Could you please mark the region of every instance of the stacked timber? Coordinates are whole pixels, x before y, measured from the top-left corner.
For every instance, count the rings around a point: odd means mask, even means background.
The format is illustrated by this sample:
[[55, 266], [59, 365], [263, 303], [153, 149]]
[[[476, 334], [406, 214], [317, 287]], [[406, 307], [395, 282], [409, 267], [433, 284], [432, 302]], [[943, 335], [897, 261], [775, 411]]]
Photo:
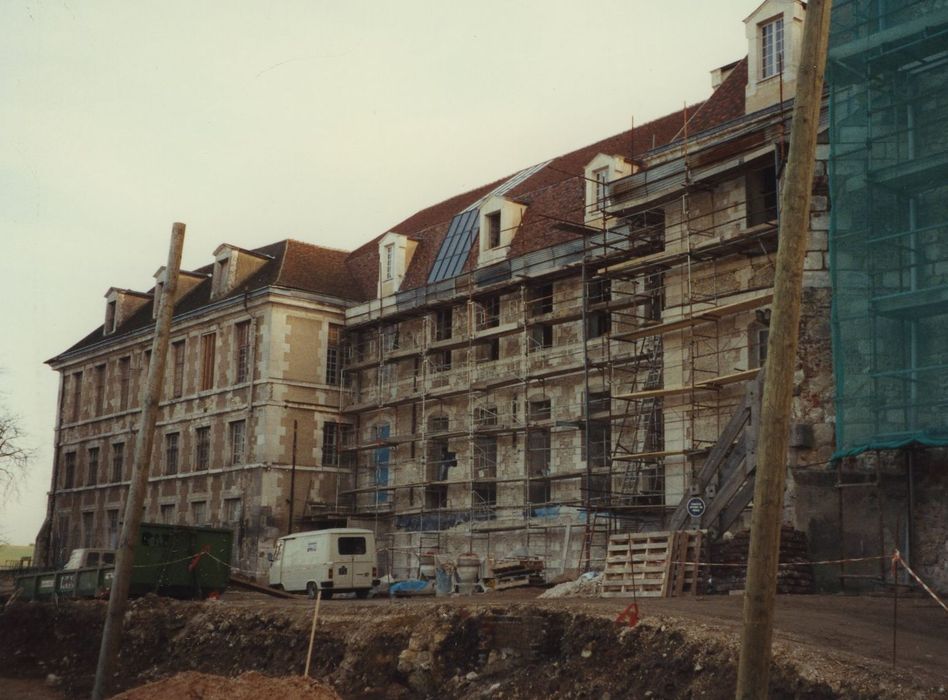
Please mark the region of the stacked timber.
[[703, 534], [699, 531], [675, 531], [671, 532], [625, 533], [610, 536], [601, 594], [604, 597], [668, 597], [697, 593], [700, 582], [700, 566]]
[[[777, 592], [783, 594], [809, 594], [814, 592], [814, 579], [812, 565], [809, 558], [806, 534], [784, 525], [781, 532], [780, 555], [779, 561], [783, 566], [778, 569]], [[729, 566], [711, 567], [711, 589], [716, 592], [743, 591], [745, 585], [750, 535], [749, 530], [741, 530], [731, 540], [718, 543], [712, 546], [712, 560], [714, 564], [725, 564]]]
[[530, 558], [505, 559], [495, 563], [491, 568], [491, 576], [484, 579], [485, 586], [497, 590], [502, 590], [519, 587], [546, 585], [542, 575], [544, 564], [540, 558]]

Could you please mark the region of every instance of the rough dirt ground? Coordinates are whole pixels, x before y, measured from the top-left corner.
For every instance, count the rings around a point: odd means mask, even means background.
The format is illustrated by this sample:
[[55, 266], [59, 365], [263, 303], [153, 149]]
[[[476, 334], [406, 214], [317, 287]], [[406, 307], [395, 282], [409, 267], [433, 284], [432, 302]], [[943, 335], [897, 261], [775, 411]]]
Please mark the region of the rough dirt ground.
[[339, 696], [334, 691], [315, 681], [299, 677], [272, 678], [256, 672], [247, 672], [236, 678], [229, 678], [192, 672], [186, 672], [129, 690], [115, 696], [115, 700], [166, 700], [170, 698], [193, 698], [203, 700], [265, 700], [269, 698], [279, 698], [283, 700], [338, 700]]
[[[527, 698], [548, 696], [574, 698], [733, 698], [742, 600], [735, 596], [639, 600], [644, 619], [634, 630], [612, 622], [628, 599], [533, 599], [539, 591], [522, 590], [470, 598], [395, 600], [335, 600], [322, 603], [311, 674], [334, 688], [343, 698], [484, 697]], [[899, 605], [898, 664], [892, 667], [892, 601], [884, 598], [829, 596], [786, 596], [778, 598], [774, 672], [771, 685], [772, 698], [943, 698], [948, 682], [948, 615], [927, 599], [902, 599]], [[305, 599], [283, 601], [232, 590], [219, 603], [183, 602], [147, 597], [132, 603], [117, 689], [126, 689], [188, 670], [234, 677], [251, 669], [275, 676], [299, 675], [303, 668], [313, 603]], [[81, 600], [60, 605], [16, 603], [0, 616], [0, 676], [43, 679], [50, 672], [62, 676], [65, 697], [83, 697], [90, 690], [105, 604]]]

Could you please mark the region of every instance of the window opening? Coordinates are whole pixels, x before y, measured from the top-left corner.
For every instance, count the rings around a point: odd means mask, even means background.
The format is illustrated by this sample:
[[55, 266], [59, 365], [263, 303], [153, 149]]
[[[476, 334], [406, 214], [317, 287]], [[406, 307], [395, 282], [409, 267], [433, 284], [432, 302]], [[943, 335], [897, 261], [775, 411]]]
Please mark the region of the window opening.
[[249, 380], [250, 376], [250, 321], [243, 321], [235, 324], [236, 348], [236, 383], [240, 384]]

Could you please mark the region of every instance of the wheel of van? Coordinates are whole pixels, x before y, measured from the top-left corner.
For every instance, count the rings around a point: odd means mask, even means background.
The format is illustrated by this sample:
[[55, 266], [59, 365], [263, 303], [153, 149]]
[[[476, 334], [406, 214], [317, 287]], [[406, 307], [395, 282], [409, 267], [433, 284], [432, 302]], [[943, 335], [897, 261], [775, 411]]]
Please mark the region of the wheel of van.
[[370, 589], [360, 589], [356, 591], [357, 598], [362, 599], [367, 599], [370, 593]]

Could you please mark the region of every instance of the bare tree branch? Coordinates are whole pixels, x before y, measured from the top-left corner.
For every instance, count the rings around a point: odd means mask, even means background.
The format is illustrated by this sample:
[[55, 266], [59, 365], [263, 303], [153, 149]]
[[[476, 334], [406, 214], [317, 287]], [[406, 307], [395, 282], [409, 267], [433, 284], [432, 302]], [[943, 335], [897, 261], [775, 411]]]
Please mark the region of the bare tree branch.
[[0, 500], [4, 499], [16, 490], [19, 481], [27, 470], [33, 451], [24, 445], [25, 435], [20, 426], [18, 417], [0, 409]]

